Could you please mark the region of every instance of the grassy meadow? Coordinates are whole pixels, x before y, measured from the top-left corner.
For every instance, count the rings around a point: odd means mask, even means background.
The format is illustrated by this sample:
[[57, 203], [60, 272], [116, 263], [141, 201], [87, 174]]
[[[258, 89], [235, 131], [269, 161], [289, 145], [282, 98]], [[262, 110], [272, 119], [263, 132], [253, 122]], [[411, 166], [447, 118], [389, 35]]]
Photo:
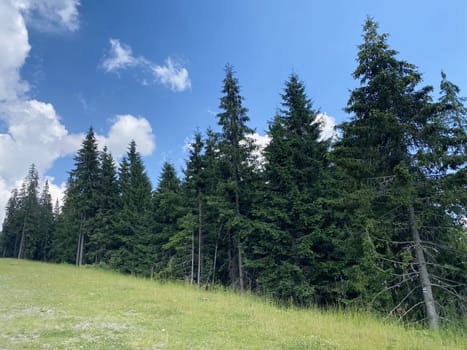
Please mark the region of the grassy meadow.
[[362, 314], [279, 308], [254, 296], [241, 296], [234, 293], [222, 291], [203, 291], [194, 287], [171, 283], [159, 283], [92, 268], [77, 268], [73, 266], [48, 264], [10, 259], [0, 259], [0, 349], [219, 349], [418, 349], [422, 350], [467, 349], [467, 337], [459, 332], [442, 331], [436, 334], [426, 330], [409, 329], [392, 322], [384, 322], [374, 317]]

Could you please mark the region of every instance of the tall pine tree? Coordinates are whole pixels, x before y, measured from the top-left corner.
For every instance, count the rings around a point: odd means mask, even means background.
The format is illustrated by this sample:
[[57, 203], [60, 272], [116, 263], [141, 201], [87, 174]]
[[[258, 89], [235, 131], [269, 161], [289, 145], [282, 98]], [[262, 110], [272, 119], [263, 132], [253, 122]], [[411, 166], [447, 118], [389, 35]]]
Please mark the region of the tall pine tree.
[[220, 221], [224, 222], [223, 226], [227, 235], [228, 271], [231, 284], [237, 287], [242, 293], [245, 288], [245, 275], [244, 266], [245, 262], [244, 251], [244, 242], [251, 225], [250, 217], [251, 207], [251, 201], [248, 185], [253, 179], [253, 165], [251, 160], [253, 147], [251, 139], [246, 137], [254, 131], [246, 124], [249, 120], [246, 109], [243, 105], [243, 98], [240, 94], [240, 87], [238, 81], [234, 76], [233, 66], [227, 65], [225, 69], [225, 78], [223, 82], [223, 95], [220, 100], [220, 106], [221, 111], [217, 116], [219, 125], [222, 129], [218, 138], [219, 160], [219, 180], [217, 188]]
[[74, 262], [78, 266], [88, 262], [92, 262], [92, 257], [86, 254], [86, 246], [93, 235], [96, 227], [95, 218], [97, 211], [97, 187], [99, 175], [99, 162], [98, 147], [94, 132], [92, 128], [90, 128], [80, 148], [74, 158], [75, 164], [75, 168], [70, 172], [67, 184], [60, 224], [57, 229], [53, 244], [53, 249], [56, 260], [61, 261]]
[[103, 262], [108, 263], [112, 251], [116, 249], [115, 243], [116, 217], [121, 205], [119, 191], [115, 162], [111, 154], [105, 146], [103, 150], [99, 155], [99, 169], [96, 187], [96, 198], [97, 210], [95, 218], [95, 228], [90, 239], [90, 254], [95, 263]]
[[334, 249], [325, 221], [326, 211], [323, 198], [326, 194], [326, 179], [328, 175], [328, 154], [329, 142], [321, 140], [321, 126], [317, 119], [317, 112], [313, 110], [311, 102], [306, 95], [304, 85], [294, 73], [286, 83], [282, 99], [282, 108], [271, 123], [269, 129], [270, 142], [264, 152], [265, 162], [263, 195], [257, 208], [256, 241], [253, 246], [253, 258], [250, 264], [256, 269], [258, 288], [264, 293], [269, 293], [277, 299], [307, 305], [314, 301], [318, 303], [329, 303], [326, 286], [335, 276], [331, 275], [328, 261]]
[[[427, 244], [435, 243], [438, 237], [425, 228], [432, 225], [434, 211], [438, 219], [454, 229], [455, 225], [449, 214], [449, 204], [438, 199], [438, 193], [447, 193], [447, 188], [440, 179], [453, 178], [459, 169], [465, 166], [465, 157], [461, 162], [454, 151], [463, 141], [457, 137], [451, 138], [442, 136], [450, 127], [447, 121], [445, 111], [452, 109], [447, 103], [433, 104], [430, 94], [432, 87], [419, 87], [422, 78], [415, 66], [397, 58], [397, 52], [387, 45], [387, 34], [378, 34], [376, 22], [368, 19], [364, 27], [364, 43], [359, 46], [358, 65], [353, 76], [360, 81], [360, 86], [352, 91], [346, 110], [352, 114], [352, 120], [342, 125], [343, 136], [335, 148], [336, 161], [355, 182], [353, 197], [357, 193], [359, 206], [368, 209], [361, 215], [362, 241], [366, 247], [364, 254], [369, 262], [373, 260], [373, 273], [366, 289], [371, 290], [382, 283], [384, 287], [374, 290], [372, 300], [379, 300], [380, 305], [391, 313], [398, 313], [402, 318], [412, 312], [415, 318], [420, 318], [417, 308], [424, 305], [425, 316], [431, 328], [438, 328], [440, 310], [435, 298], [432, 266], [437, 265], [438, 255], [428, 251]], [[446, 172], [442, 173], [439, 163], [440, 158], [444, 164], [456, 165], [451, 168], [452, 176]], [[465, 131], [458, 125], [455, 132], [465, 136]]]
[[154, 258], [148, 254], [148, 244], [150, 239], [149, 220], [148, 216], [151, 202], [151, 195], [152, 187], [140, 154], [136, 149], [136, 144], [134, 140], [130, 142], [127, 154], [121, 161], [119, 175], [119, 185], [121, 196], [121, 207], [117, 215], [117, 225], [115, 239], [115, 249], [111, 255], [110, 261], [113, 266], [122, 272], [143, 275], [149, 275]]
[[192, 220], [187, 220], [186, 213], [186, 206], [184, 200], [180, 181], [172, 164], [166, 162], [163, 166], [158, 186], [153, 195], [153, 212], [152, 216], [153, 222], [153, 236], [152, 240], [157, 261], [156, 272], [160, 278], [186, 279], [187, 281], [191, 273], [191, 264], [192, 258], [191, 254]]

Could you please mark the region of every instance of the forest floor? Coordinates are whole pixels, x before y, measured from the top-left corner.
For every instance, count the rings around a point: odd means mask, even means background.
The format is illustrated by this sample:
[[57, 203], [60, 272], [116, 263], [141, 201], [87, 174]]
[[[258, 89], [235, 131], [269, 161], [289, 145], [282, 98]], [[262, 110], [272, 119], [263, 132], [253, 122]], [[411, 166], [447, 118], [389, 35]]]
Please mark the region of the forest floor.
[[10, 259], [0, 259], [0, 349], [234, 349], [418, 349], [423, 350], [466, 349], [467, 336], [460, 331], [445, 330], [435, 333], [425, 330], [405, 327], [392, 321], [383, 321], [373, 316], [360, 313], [326, 312], [313, 309], [303, 310], [278, 307], [257, 297], [246, 295], [242, 296], [228, 291], [204, 291], [195, 287], [172, 283], [162, 283], [118, 274], [93, 268], [77, 268], [67, 265], [58, 265]]

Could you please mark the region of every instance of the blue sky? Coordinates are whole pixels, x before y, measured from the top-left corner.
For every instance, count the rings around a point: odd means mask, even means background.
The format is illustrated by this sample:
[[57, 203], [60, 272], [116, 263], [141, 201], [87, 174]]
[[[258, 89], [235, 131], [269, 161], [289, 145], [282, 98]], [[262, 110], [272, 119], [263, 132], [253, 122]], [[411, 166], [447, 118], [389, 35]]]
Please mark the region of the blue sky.
[[117, 157], [123, 153], [130, 139], [135, 138], [151, 177], [156, 184], [162, 163], [167, 160], [181, 168], [186, 155], [182, 149], [197, 127], [203, 132], [208, 126], [215, 127], [225, 63], [230, 63], [235, 67], [252, 125], [262, 136], [280, 104], [280, 94], [290, 73], [295, 72], [306, 84], [308, 94], [317, 109], [329, 116], [329, 120], [339, 123], [349, 118], [343, 111], [351, 89], [357, 84], [351, 76], [356, 64], [357, 45], [361, 42], [361, 29], [367, 15], [374, 17], [383, 32], [389, 32], [389, 44], [400, 53], [400, 57], [418, 66], [426, 84], [438, 86], [442, 69], [467, 95], [467, 20], [467, 4], [463, 1], [344, 1], [282, 1], [276, 0], [204, 1], [22, 0], [2, 0], [0, 4], [0, 208], [4, 207], [10, 192], [25, 175], [30, 163], [35, 162], [43, 179], [48, 176], [53, 185], [54, 196], [58, 196], [73, 164], [72, 158], [88, 128], [93, 125], [102, 143], [106, 143]]

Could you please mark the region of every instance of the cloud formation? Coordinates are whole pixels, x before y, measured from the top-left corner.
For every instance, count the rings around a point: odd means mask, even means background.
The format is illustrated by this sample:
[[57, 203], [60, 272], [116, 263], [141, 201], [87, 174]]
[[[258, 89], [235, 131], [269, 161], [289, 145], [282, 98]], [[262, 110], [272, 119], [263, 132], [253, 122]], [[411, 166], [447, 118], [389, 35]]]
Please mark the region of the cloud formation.
[[336, 139], [338, 135], [337, 131], [336, 130], [336, 123], [334, 118], [330, 116], [325, 113], [321, 113], [317, 115], [316, 122], [319, 122], [321, 125], [321, 135], [320, 140]]
[[101, 66], [106, 72], [112, 72], [117, 73], [122, 70], [130, 68], [139, 68], [144, 73], [150, 76], [144, 80], [142, 84], [160, 83], [175, 92], [181, 92], [191, 88], [191, 81], [189, 75], [188, 70], [180, 64], [176, 62], [170, 57], [166, 59], [165, 64], [161, 65], [154, 63], [142, 56], [138, 57], [133, 55], [131, 47], [122, 43], [117, 39], [110, 39], [110, 49], [102, 61]]
[[6, 180], [7, 185], [13, 185], [15, 181], [24, 176], [33, 161], [41, 175], [48, 170], [56, 159], [74, 153], [81, 143], [82, 135], [78, 134], [71, 135], [61, 123], [59, 117], [51, 104], [33, 100], [11, 102], [0, 105], [0, 117], [9, 126], [6, 134], [0, 134], [0, 177]]
[[80, 4], [80, 0], [12, 0], [17, 9], [21, 11], [22, 15], [25, 17], [28, 24], [38, 30], [49, 32], [66, 30], [72, 32], [79, 30], [79, 13], [78, 8]]
[[110, 39], [110, 43], [111, 47], [106, 57], [102, 63], [102, 68], [107, 72], [114, 72], [141, 64], [140, 59], [133, 56], [131, 48], [125, 44], [121, 44], [118, 39]]
[[112, 155], [118, 159], [122, 157], [127, 152], [129, 143], [134, 140], [137, 146], [138, 151], [143, 157], [152, 154], [155, 149], [154, 135], [150, 124], [148, 120], [142, 117], [137, 117], [128, 114], [126, 115], [117, 115], [112, 126], [107, 136], [96, 135], [96, 139], [101, 147], [107, 146]]
[[[31, 49], [28, 39], [27, 24], [41, 30], [74, 31], [79, 28], [78, 15], [79, 0], [1, 0], [0, 5], [0, 226], [4, 217], [4, 209], [13, 188], [19, 187], [30, 166], [34, 162], [39, 174], [44, 179], [48, 179], [53, 200], [62, 199], [65, 183], [57, 185], [52, 177], [43, 177], [57, 159], [73, 154], [78, 150], [84, 137], [83, 133], [73, 134], [69, 133], [52, 104], [32, 99], [28, 96], [29, 84], [21, 80], [20, 71]], [[151, 126], [145, 118], [126, 115], [116, 117], [107, 136], [96, 135], [98, 139], [104, 142], [116, 156], [123, 154], [131, 139], [135, 139], [142, 155], [149, 155], [155, 147]]]
[[19, 72], [29, 52], [30, 48], [28, 41], [28, 35], [23, 17], [19, 11], [15, 6], [13, 2], [7, 0], [0, 2], [0, 102], [14, 99], [23, 94], [28, 90], [28, 84], [21, 81]]
[[151, 66], [153, 72], [156, 80], [162, 84], [168, 86], [172, 91], [179, 92], [186, 90], [191, 88], [191, 81], [189, 77], [188, 71], [180, 65], [176, 63], [169, 57], [166, 61], [165, 65], [161, 66], [159, 65], [155, 65]]
[[81, 135], [70, 135], [64, 126], [60, 123], [60, 118], [51, 104], [31, 99], [27, 95], [29, 88], [29, 83], [21, 80], [20, 71], [31, 49], [28, 39], [28, 34], [26, 23], [35, 25], [39, 23], [48, 23], [48, 28], [62, 28], [68, 30], [77, 30], [78, 26], [77, 7], [80, 1], [70, 0], [61, 1], [49, 0], [7, 0], [0, 2], [0, 124], [2, 128], [0, 132], [0, 222], [3, 221], [3, 210], [10, 195], [10, 191], [20, 183], [21, 179], [25, 176], [30, 165], [35, 162], [38, 170], [41, 175], [47, 171], [56, 159], [75, 151], [81, 140]]

